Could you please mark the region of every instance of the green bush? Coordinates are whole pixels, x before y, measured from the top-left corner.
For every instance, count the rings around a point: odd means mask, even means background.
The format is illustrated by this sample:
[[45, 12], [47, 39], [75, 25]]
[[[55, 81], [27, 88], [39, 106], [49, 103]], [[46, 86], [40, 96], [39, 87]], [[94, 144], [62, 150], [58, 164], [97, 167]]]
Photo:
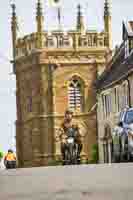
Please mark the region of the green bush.
[[48, 162], [48, 166], [57, 166], [62, 165], [62, 161], [60, 160], [52, 160]]
[[0, 159], [3, 158], [4, 155], [2, 151], [0, 151]]
[[88, 162], [94, 164], [98, 163], [98, 145], [96, 144], [94, 144], [92, 148], [91, 160]]

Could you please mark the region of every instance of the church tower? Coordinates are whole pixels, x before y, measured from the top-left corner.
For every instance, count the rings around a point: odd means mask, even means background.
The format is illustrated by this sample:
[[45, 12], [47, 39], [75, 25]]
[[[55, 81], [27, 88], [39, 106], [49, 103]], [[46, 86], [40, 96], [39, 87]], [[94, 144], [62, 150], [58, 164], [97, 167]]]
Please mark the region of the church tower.
[[73, 111], [73, 120], [79, 125], [79, 129], [82, 137], [83, 147], [81, 157], [83, 161], [91, 160], [91, 153], [93, 145], [97, 143], [97, 139], [96, 134], [97, 130], [96, 123], [96, 95], [93, 83], [96, 79], [98, 72], [103, 70], [105, 66], [105, 56], [106, 52], [110, 46], [109, 39], [109, 28], [107, 22], [105, 32], [98, 32], [94, 30], [86, 30], [80, 5], [78, 5], [76, 28], [66, 33], [62, 30], [53, 30], [50, 35], [44, 28], [45, 19], [44, 18], [41, 0], [37, 0], [36, 21], [36, 32], [32, 33], [21, 38], [17, 38], [16, 16], [15, 9], [15, 4], [12, 8], [12, 28], [13, 54], [14, 72], [16, 76], [16, 92], [17, 110], [16, 133], [16, 140], [17, 154], [20, 167], [42, 166], [50, 164], [53, 160], [61, 160], [60, 141], [57, 139], [64, 116], [65, 111], [69, 108]]

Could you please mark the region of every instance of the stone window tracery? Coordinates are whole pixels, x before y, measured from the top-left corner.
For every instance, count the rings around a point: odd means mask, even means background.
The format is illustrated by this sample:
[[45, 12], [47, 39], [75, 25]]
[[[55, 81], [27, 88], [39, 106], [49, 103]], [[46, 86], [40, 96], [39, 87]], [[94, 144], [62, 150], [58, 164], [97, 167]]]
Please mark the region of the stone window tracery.
[[68, 92], [69, 108], [74, 111], [74, 110], [78, 110], [80, 111], [82, 110], [83, 102], [82, 88], [81, 83], [77, 78], [75, 78], [69, 83]]

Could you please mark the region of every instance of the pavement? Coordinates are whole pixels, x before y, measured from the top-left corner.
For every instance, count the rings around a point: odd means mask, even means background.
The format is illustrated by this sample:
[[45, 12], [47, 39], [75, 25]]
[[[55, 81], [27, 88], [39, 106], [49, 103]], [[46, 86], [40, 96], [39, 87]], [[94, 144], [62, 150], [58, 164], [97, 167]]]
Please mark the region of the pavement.
[[133, 164], [132, 163], [128, 164], [124, 164], [92, 165], [64, 166], [53, 167], [33, 168], [24, 169], [8, 170], [0, 170], [0, 200], [133, 200]]

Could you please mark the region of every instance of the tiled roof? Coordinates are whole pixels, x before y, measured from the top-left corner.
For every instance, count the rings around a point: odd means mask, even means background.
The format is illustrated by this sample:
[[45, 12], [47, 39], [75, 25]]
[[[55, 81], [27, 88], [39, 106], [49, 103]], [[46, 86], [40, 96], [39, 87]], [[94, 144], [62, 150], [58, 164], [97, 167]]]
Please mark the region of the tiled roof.
[[130, 37], [133, 37], [133, 21], [130, 21], [126, 23], [123, 23], [123, 42], [119, 48], [116, 51], [115, 55], [113, 56], [111, 62], [107, 64], [106, 69], [100, 77], [96, 81], [95, 86], [97, 89], [98, 90], [105, 90], [103, 89], [108, 88], [112, 85], [116, 83], [126, 77], [130, 73], [133, 71], [133, 49], [130, 53], [130, 55], [129, 57], [125, 59], [125, 40]]
[[119, 52], [118, 57], [116, 54], [116, 59], [111, 65], [108, 69], [106, 69], [96, 82], [96, 86], [97, 90], [104, 90], [105, 88], [109, 88], [112, 84], [116, 84], [119, 81], [124, 78], [132, 71], [133, 71], [133, 52], [125, 61], [124, 56], [124, 50], [123, 45], [120, 50], [119, 48]]

